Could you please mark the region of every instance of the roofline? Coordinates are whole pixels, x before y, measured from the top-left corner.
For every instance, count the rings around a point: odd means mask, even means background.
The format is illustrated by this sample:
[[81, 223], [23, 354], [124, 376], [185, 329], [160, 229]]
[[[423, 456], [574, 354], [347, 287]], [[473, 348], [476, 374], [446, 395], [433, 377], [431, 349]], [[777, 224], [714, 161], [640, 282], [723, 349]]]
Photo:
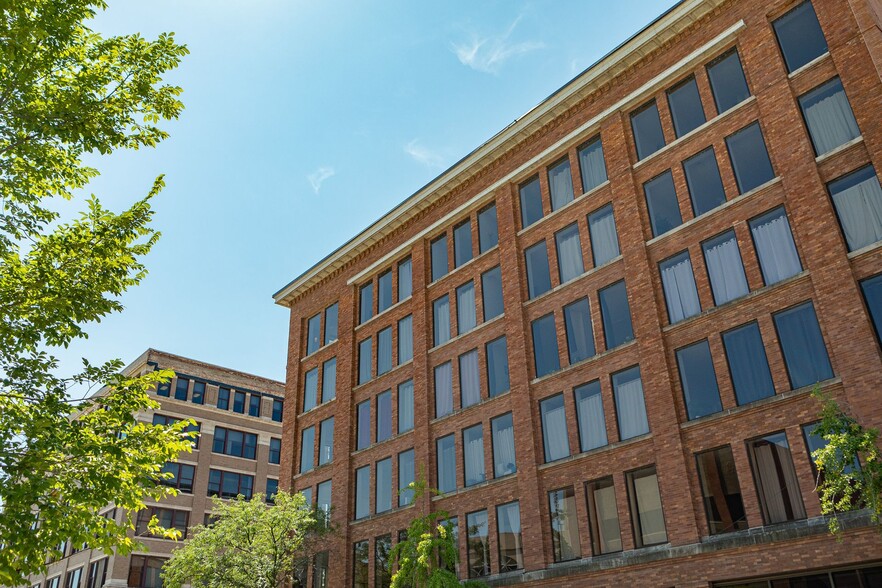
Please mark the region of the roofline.
[[673, 36], [726, 0], [680, 0], [633, 35], [610, 51], [541, 102], [462, 158], [370, 225], [292, 280], [273, 295], [274, 303], [290, 307], [290, 298], [313, 285], [321, 272], [330, 269], [334, 261], [340, 260], [341, 264], [352, 258], [346, 255], [364, 250], [372, 244], [371, 237], [377, 234], [379, 230], [391, 227], [399, 220], [406, 221], [406, 216], [419, 204], [425, 203], [430, 195], [453, 183], [457, 184], [471, 177], [469, 170], [488, 155], [524, 133], [561, 104], [565, 103], [590, 86], [600, 87], [603, 83], [616, 77], [620, 73], [615, 67], [634, 58], [641, 59], [661, 44], [657, 38], [661, 32], [668, 32]]

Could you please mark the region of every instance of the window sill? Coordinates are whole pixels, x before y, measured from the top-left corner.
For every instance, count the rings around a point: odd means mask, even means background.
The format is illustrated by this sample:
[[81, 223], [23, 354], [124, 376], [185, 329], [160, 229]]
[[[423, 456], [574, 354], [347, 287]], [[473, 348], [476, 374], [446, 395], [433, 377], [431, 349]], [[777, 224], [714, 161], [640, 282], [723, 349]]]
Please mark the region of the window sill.
[[397, 365], [388, 371], [374, 377], [367, 381], [357, 385], [351, 389], [351, 393], [355, 393], [360, 390], [392, 374], [396, 373], [400, 370], [413, 364], [413, 358], [404, 363]]
[[587, 270], [577, 277], [557, 286], [546, 292], [536, 297], [523, 302], [522, 306], [527, 307], [539, 301], [547, 298], [560, 291], [570, 287], [596, 273], [622, 260], [621, 254], [616, 257], [599, 266]]
[[555, 218], [584, 200], [601, 191], [609, 185], [611, 181], [607, 180], [588, 191], [578, 196], [575, 196], [574, 199], [557, 209], [544, 216], [516, 233], [516, 237], [520, 237], [525, 234], [530, 232], [550, 219]]
[[847, 254], [847, 258], [850, 260], [853, 260], [871, 252], [882, 249], [882, 241], [880, 241], [863, 247]]
[[788, 390], [750, 403], [734, 407], [709, 415], [691, 420], [680, 424], [681, 429], [697, 428], [712, 423], [729, 416], [741, 414], [750, 410], [757, 408], [765, 407], [769, 405], [808, 395], [816, 387], [823, 389], [829, 388], [841, 383], [841, 378], [835, 377], [811, 385], [795, 389]]
[[468, 492], [502, 483], [516, 479], [517, 475], [517, 472], [515, 472], [501, 477], [489, 479], [477, 484], [465, 487], [459, 488], [455, 490], [431, 497], [433, 502], [460, 495]]
[[614, 348], [595, 355], [591, 357], [565, 367], [553, 372], [534, 379], [529, 382], [531, 386], [540, 384], [545, 381], [566, 373], [574, 369], [577, 369], [603, 359], [612, 354], [631, 347], [637, 343], [635, 338]]
[[357, 525], [382, 518], [414, 507], [415, 502], [410, 504], [387, 510], [380, 513], [376, 513], [360, 519], [351, 520], [348, 525]]
[[354, 328], [354, 332], [357, 333], [364, 328], [374, 323], [379, 319], [387, 315], [403, 305], [411, 301], [412, 299], [412, 295], [402, 300], [401, 300], [380, 312], [379, 312], [366, 321], [358, 325]]
[[498, 244], [472, 258], [461, 265], [454, 268], [444, 275], [426, 285], [426, 289], [431, 288], [452, 276], [473, 265], [479, 261], [497, 251], [499, 248]]
[[761, 185], [730, 200], [711, 210], [689, 220], [663, 234], [646, 241], [646, 246], [650, 247], [661, 241], [668, 239], [694, 225], [699, 222], [711, 217], [737, 204], [753, 197], [768, 190], [773, 186], [780, 184], [782, 178], [778, 176]]
[[828, 152], [816, 157], [815, 160], [816, 164], [820, 164], [853, 147], [864, 142], [863, 136], [859, 134], [859, 136], [843, 144]]
[[537, 470], [543, 470], [569, 463], [596, 455], [612, 451], [627, 446], [642, 442], [652, 438], [652, 433], [651, 432], [621, 441], [605, 445], [601, 447], [578, 453], [569, 456], [555, 461], [541, 464], [537, 466]]
[[308, 359], [313, 357], [336, 344], [339, 340], [339, 338], [326, 344], [305, 356], [300, 359], [301, 363]]
[[663, 334], [668, 334], [685, 326], [693, 323], [710, 315], [723, 311], [748, 300], [763, 296], [769, 292], [791, 283], [799, 281], [809, 275], [808, 269], [803, 271], [769, 286], [765, 286], [740, 297], [727, 302], [719, 306], [713, 306], [705, 310], [698, 314], [673, 324], [666, 325], [662, 329]]
[[683, 136], [678, 138], [651, 154], [632, 165], [632, 169], [635, 171], [644, 166], [692, 138], [722, 120], [756, 102], [756, 97], [752, 95], [741, 102], [702, 124]]
[[439, 417], [432, 419], [429, 424], [433, 425], [453, 417], [473, 410], [486, 405], [500, 398], [508, 397], [510, 395], [511, 389], [491, 397], [483, 398], [478, 402], [467, 407], [463, 408], [457, 409], [452, 412]]
[[374, 443], [367, 447], [350, 452], [350, 457], [354, 457], [367, 452], [375, 448], [384, 446], [413, 433], [414, 429], [409, 430], [392, 436], [379, 442]]
[[798, 76], [802, 73], [814, 67], [820, 63], [830, 58], [830, 53], [827, 51], [799, 68], [788, 74], [788, 79], [792, 80], [793, 79]]
[[493, 318], [478, 325], [474, 328], [453, 338], [449, 339], [443, 343], [428, 350], [430, 355], [441, 349], [447, 347], [468, 336], [473, 334], [498, 321], [502, 320], [506, 315], [503, 313]]
[[296, 419], [304, 418], [313, 413], [317, 411], [323, 407], [335, 402], [337, 396], [327, 401], [317, 405], [308, 410], [301, 413], [297, 415]]

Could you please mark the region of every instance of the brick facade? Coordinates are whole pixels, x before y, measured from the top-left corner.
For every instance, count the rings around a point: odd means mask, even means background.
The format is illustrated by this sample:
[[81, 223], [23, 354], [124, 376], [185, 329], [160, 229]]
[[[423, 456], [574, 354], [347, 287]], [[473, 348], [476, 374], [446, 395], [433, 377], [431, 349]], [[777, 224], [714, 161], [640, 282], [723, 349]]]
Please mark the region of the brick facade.
[[[329, 587], [353, 585], [353, 543], [370, 540], [369, 578], [374, 579], [374, 538], [403, 529], [418, 512], [439, 507], [458, 517], [462, 578], [466, 569], [466, 514], [487, 508], [492, 581], [497, 584], [706, 586], [713, 582], [882, 560], [882, 542], [875, 531], [855, 522], [840, 544], [826, 534], [801, 426], [817, 420], [818, 406], [807, 387], [792, 389], [772, 314], [811, 299], [834, 372], [820, 384], [865, 425], [882, 427], [882, 407], [874, 391], [882, 387], [882, 355], [858, 282], [882, 271], [880, 243], [849, 253], [826, 184], [869, 163], [882, 169], [882, 9], [876, 0], [813, 0], [829, 51], [788, 75], [771, 23], [799, 3], [788, 0], [684, 1], [532, 111], [276, 295], [276, 301], [291, 308], [281, 475], [281, 487], [301, 490], [331, 479], [333, 515], [342, 532], [330, 545]], [[392, 488], [398, 488], [396, 455], [412, 448], [431, 485], [437, 486], [435, 440], [456, 433], [457, 492], [406, 507], [393, 510], [354, 521], [355, 470], [385, 458], [393, 457]], [[777, 526], [765, 525], [746, 440], [781, 430], [786, 433], [808, 522]], [[733, 533], [728, 542], [710, 536], [694, 454], [728, 444], [732, 450], [749, 531]], [[841, 79], [861, 136], [817, 158], [796, 98], [837, 75]], [[738, 406], [720, 333], [752, 321], [758, 322], [775, 389], [773, 397]], [[750, 219], [784, 205], [803, 270], [780, 282], [766, 286], [749, 226]], [[393, 422], [397, 422], [396, 387], [410, 378], [414, 384], [414, 430], [355, 452], [356, 404], [371, 399], [372, 432], [376, 430], [376, 395], [392, 389]], [[723, 411], [689, 421], [675, 351], [703, 339], [708, 341]], [[636, 549], [625, 473], [651, 464], [656, 468], [668, 541], [661, 546]], [[731, 228], [736, 235], [750, 294], [717, 307], [700, 243]], [[592, 558], [584, 483], [609, 476], [614, 480], [623, 553]], [[481, 403], [459, 410], [459, 378], [453, 377], [454, 414], [434, 417], [433, 368], [448, 361], [477, 348], [482, 382]], [[725, 138], [759, 120], [775, 178], [740, 194]], [[702, 312], [670, 325], [658, 263], [688, 249]], [[620, 441], [611, 375], [639, 364], [651, 433]], [[547, 492], [574, 487], [582, 559], [554, 564]], [[695, 219], [682, 161], [712, 145], [727, 202]], [[609, 445], [581, 454], [572, 388], [595, 379], [600, 382]], [[458, 337], [456, 310], [450, 312], [452, 340], [433, 348], [432, 302], [447, 293], [455, 310], [456, 288], [471, 280], [475, 285], [478, 327]], [[373, 282], [375, 312], [379, 275], [390, 268], [397, 293], [396, 263], [411, 258], [414, 294], [359, 325], [359, 287]], [[751, 96], [718, 115], [705, 66], [736, 47]], [[635, 340], [607, 351], [597, 291], [624, 278]], [[670, 168], [684, 223], [654, 238], [642, 185]], [[495, 506], [519, 500], [523, 546], [523, 570], [499, 575]], [[563, 391], [571, 456], [545, 465], [539, 401]], [[694, 74], [707, 122], [679, 139], [675, 136], [666, 90]], [[569, 366], [563, 307], [586, 296], [589, 300], [596, 356]], [[431, 241], [445, 233], [452, 268], [454, 227], [470, 218], [475, 258], [436, 280], [431, 279]], [[335, 417], [334, 460], [301, 475], [299, 471], [301, 431]], [[638, 161], [629, 114], [652, 98], [657, 102], [666, 147]], [[593, 268], [587, 215], [612, 203], [621, 255]], [[553, 312], [562, 369], [536, 378], [530, 322]], [[512, 412], [518, 473], [494, 479], [490, 419]], [[577, 222], [586, 272], [560, 285], [554, 233]], [[303, 412], [304, 374], [336, 356], [336, 399]], [[482, 423], [487, 482], [464, 488], [462, 429]], [[486, 343], [506, 335], [511, 392], [489, 399], [486, 378]], [[577, 148], [599, 133], [609, 180], [583, 194]], [[531, 300], [528, 296], [524, 249], [545, 239], [552, 290]], [[337, 302], [338, 339], [307, 355], [307, 320]], [[482, 323], [481, 274], [498, 265], [501, 269], [505, 314]], [[547, 167], [569, 157], [576, 198], [552, 212]], [[538, 173], [544, 210], [541, 220], [522, 229], [518, 186]], [[478, 255], [478, 212], [496, 202], [499, 245]], [[413, 360], [398, 365], [397, 321], [413, 316]], [[376, 376], [377, 332], [392, 327], [392, 371]], [[372, 378], [357, 385], [359, 341], [373, 336]]]

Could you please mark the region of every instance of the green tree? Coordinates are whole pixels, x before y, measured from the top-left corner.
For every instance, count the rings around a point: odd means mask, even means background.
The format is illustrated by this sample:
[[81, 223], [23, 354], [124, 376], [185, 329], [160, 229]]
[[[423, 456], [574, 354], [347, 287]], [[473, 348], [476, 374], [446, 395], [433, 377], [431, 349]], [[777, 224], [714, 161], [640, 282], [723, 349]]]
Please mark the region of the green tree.
[[879, 526], [882, 513], [882, 461], [878, 444], [879, 430], [872, 428], [865, 428], [852, 417], [846, 414], [831, 396], [817, 388], [812, 393], [822, 404], [821, 419], [813, 433], [825, 440], [826, 445], [813, 451], [812, 455], [818, 470], [817, 490], [820, 500], [822, 513], [829, 516], [829, 528], [832, 533], [839, 534], [840, 530], [839, 514], [861, 508], [868, 509], [873, 523]]
[[[125, 552], [134, 546], [126, 536], [127, 525], [114, 525], [96, 514], [108, 502], [131, 512], [144, 508], [144, 498], [157, 499], [171, 492], [154, 484], [162, 464], [190, 446], [184, 423], [169, 428], [137, 423], [134, 412], [156, 407], [146, 392], [169, 372], [127, 379], [118, 360], [95, 366], [84, 360], [82, 369], [72, 375], [61, 375], [53, 350], [87, 336], [85, 326], [123, 308], [119, 297], [146, 275], [141, 261], [159, 237], [148, 225], [153, 213], [149, 203], [163, 184], [159, 177], [147, 196], [119, 214], [106, 209], [92, 195], [79, 218], [61, 223], [54, 200], [74, 198], [99, 172], [82, 161], [85, 154], [153, 146], [167, 135], [156, 125], [181, 113], [180, 88], [162, 83], [162, 75], [176, 67], [187, 50], [166, 33], [151, 41], [136, 35], [103, 38], [85, 25], [105, 5], [103, 0], [0, 0], [0, 505], [0, 584], [20, 584], [26, 575], [42, 571], [47, 553], [64, 540]], [[73, 390], [90, 390], [97, 386], [108, 386], [99, 399], [75, 404], [68, 398]]]
[[191, 530], [193, 536], [184, 544], [173, 552], [171, 557], [163, 566], [163, 585], [169, 588], [179, 588], [185, 584], [200, 588], [273, 588], [289, 585], [294, 581], [299, 562], [328, 531], [322, 512], [308, 508], [302, 493], [289, 494], [279, 490], [272, 506], [266, 504], [263, 495], [257, 494], [247, 501], [240, 495], [236, 500], [226, 501], [214, 498], [212, 515], [216, 520], [209, 526], [198, 526]]
[[[475, 581], [460, 582], [454, 571], [459, 558], [455, 530], [450, 522], [450, 515], [446, 511], [438, 510], [412, 520], [406, 532], [406, 537], [392, 548], [389, 558], [390, 569], [397, 565], [397, 569], [392, 577], [391, 588], [456, 588], [463, 586], [474, 588], [486, 587], [485, 582]], [[429, 488], [423, 474], [404, 490], [412, 493], [415, 501], [427, 493], [440, 494], [437, 490]]]

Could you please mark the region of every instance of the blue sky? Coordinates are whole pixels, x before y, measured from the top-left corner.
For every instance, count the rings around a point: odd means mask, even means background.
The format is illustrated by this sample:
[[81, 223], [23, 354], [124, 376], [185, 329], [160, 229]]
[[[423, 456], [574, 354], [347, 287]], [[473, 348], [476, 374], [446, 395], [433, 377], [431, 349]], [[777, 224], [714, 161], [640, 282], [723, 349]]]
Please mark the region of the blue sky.
[[271, 294], [542, 100], [674, 4], [674, 0], [437, 2], [351, 1], [307, 3], [289, 0], [113, 0], [91, 26], [104, 34], [139, 32], [148, 37], [171, 30], [192, 52], [168, 79], [184, 87], [182, 118], [164, 126], [172, 135], [156, 149], [114, 154], [89, 161], [103, 173], [88, 190], [118, 211], [147, 192], [157, 174], [165, 173], [167, 186], [155, 203], [155, 225], [164, 235], [146, 261], [151, 275], [122, 298], [127, 310], [89, 328], [90, 338], [61, 353], [63, 370], [75, 370], [82, 355], [96, 361], [118, 357], [129, 363], [149, 346], [281, 380], [285, 377], [288, 311], [273, 304]]

